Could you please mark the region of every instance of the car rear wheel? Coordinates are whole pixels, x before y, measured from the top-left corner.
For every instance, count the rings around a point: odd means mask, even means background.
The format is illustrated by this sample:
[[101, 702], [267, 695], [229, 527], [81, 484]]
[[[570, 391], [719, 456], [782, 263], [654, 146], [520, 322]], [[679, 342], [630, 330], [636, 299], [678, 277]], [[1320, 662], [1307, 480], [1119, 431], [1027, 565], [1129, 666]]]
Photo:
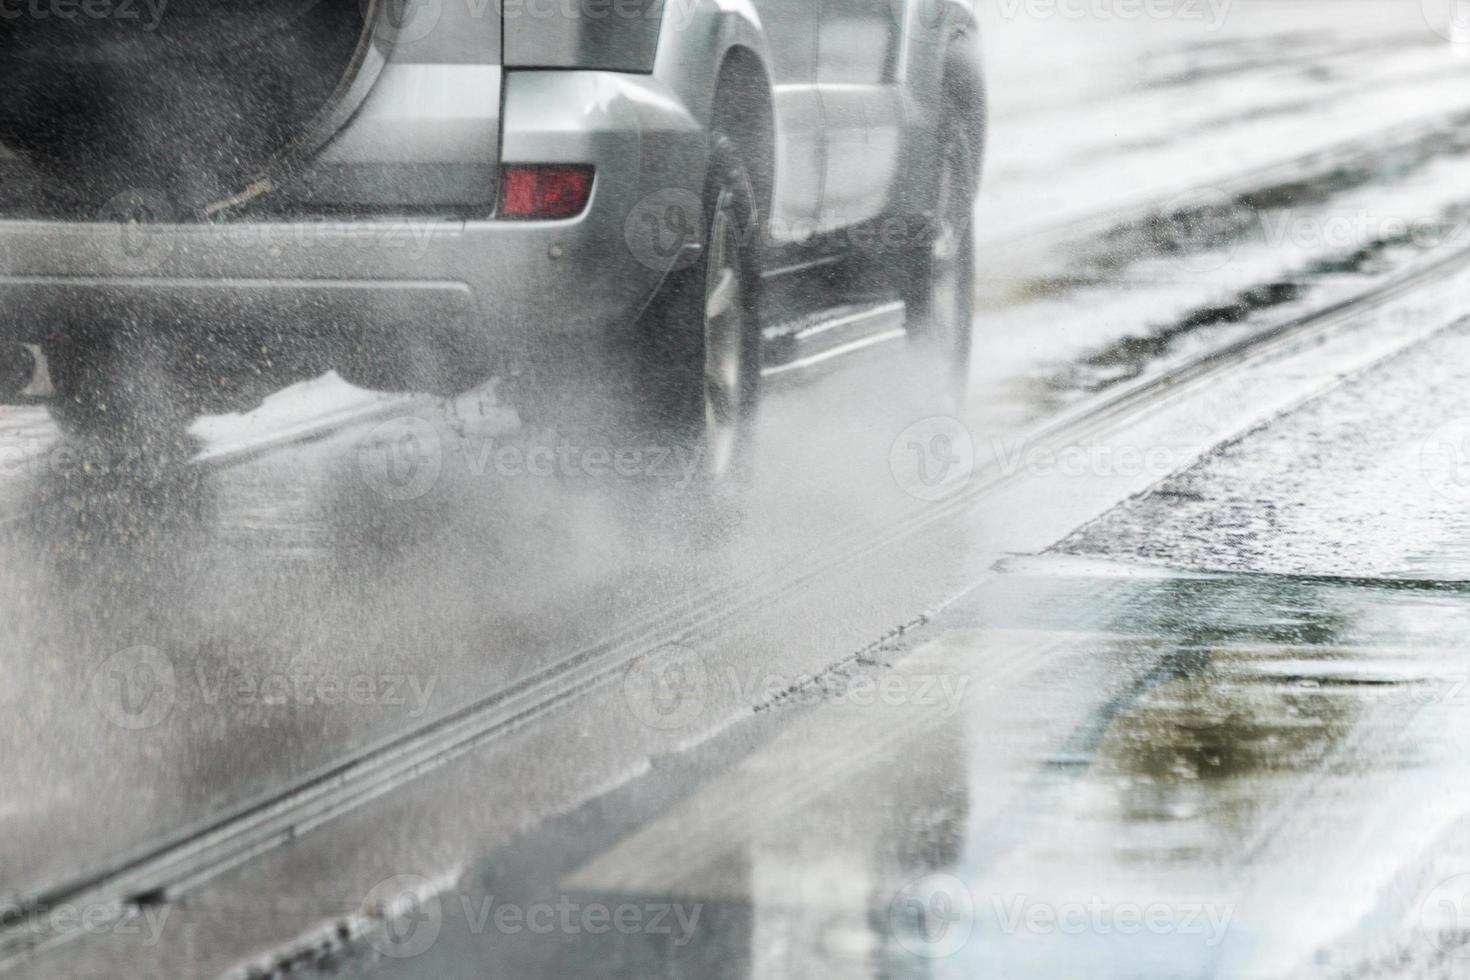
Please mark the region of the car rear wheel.
[[697, 455], [705, 478], [711, 482], [726, 482], [744, 471], [749, 461], [759, 390], [759, 247], [753, 189], [747, 168], [729, 137], [717, 134], [712, 140], [704, 196], [704, 235], [699, 260], [670, 284], [665, 301], [652, 319], [653, 335], [645, 346], [643, 397], [650, 426], [677, 446]]

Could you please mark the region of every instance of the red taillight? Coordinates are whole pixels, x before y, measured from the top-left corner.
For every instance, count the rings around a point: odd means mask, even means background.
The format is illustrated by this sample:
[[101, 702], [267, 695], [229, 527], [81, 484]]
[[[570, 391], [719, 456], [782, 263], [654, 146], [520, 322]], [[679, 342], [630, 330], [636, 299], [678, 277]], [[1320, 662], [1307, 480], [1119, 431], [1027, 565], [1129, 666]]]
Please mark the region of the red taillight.
[[587, 205], [593, 184], [594, 168], [590, 166], [553, 165], [524, 166], [517, 165], [502, 167], [500, 217], [526, 220], [571, 218], [581, 213]]

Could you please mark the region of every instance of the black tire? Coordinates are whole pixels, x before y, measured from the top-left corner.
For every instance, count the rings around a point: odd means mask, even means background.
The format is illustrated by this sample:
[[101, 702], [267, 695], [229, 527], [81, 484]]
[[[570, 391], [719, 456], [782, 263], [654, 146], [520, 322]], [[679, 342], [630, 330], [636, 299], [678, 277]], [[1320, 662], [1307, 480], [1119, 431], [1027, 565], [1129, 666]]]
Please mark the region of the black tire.
[[733, 141], [717, 131], [711, 140], [703, 199], [703, 250], [693, 266], [676, 274], [649, 318], [639, 374], [642, 427], [672, 446], [699, 454], [704, 478], [711, 483], [728, 482], [748, 471], [760, 385], [760, 247], [757, 206], [748, 169]]
[[968, 381], [973, 342], [975, 277], [974, 260], [974, 208], [979, 169], [979, 152], [974, 143], [973, 128], [961, 115], [969, 101], [952, 94], [946, 99], [940, 131], [934, 179], [935, 194], [929, 213], [910, 225], [922, 229], [916, 244], [907, 249], [901, 287], [907, 308], [911, 335], [925, 358], [933, 363], [943, 382], [945, 396], [957, 410], [968, 394]]

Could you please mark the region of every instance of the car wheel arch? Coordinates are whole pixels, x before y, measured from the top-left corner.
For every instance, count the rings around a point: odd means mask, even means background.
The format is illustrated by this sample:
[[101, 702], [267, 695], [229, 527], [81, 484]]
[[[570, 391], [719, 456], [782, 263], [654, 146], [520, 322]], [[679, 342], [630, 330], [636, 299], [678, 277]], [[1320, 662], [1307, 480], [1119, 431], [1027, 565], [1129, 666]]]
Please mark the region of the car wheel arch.
[[732, 140], [744, 158], [753, 186], [758, 214], [762, 221], [769, 217], [775, 181], [775, 127], [774, 104], [770, 79], [763, 61], [755, 49], [736, 43], [727, 48], [722, 55], [712, 91], [709, 121], [709, 132], [721, 132]]

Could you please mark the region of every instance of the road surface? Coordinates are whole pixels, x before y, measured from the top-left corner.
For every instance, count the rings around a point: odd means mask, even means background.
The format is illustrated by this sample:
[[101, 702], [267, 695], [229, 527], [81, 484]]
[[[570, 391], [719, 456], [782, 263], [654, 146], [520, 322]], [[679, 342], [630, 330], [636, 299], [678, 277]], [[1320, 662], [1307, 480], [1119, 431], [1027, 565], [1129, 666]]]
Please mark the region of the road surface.
[[773, 394], [763, 418], [756, 482], [742, 494], [699, 493], [685, 459], [656, 445], [584, 446], [523, 429], [486, 388], [449, 404], [359, 393], [328, 377], [273, 396], [257, 413], [199, 422], [200, 458], [165, 467], [64, 440], [40, 410], [0, 415], [0, 648], [5, 732], [0, 957], [14, 976], [586, 976], [1456, 977], [1470, 932], [1470, 776], [1461, 749], [1470, 689], [1464, 643], [1470, 328], [1470, 62], [1437, 26], [1433, 4], [1240, 2], [1159, 7], [1009, 3], [985, 9], [992, 126], [979, 218], [978, 333], [971, 402], [957, 414], [929, 403], [902, 357], [871, 361]]

